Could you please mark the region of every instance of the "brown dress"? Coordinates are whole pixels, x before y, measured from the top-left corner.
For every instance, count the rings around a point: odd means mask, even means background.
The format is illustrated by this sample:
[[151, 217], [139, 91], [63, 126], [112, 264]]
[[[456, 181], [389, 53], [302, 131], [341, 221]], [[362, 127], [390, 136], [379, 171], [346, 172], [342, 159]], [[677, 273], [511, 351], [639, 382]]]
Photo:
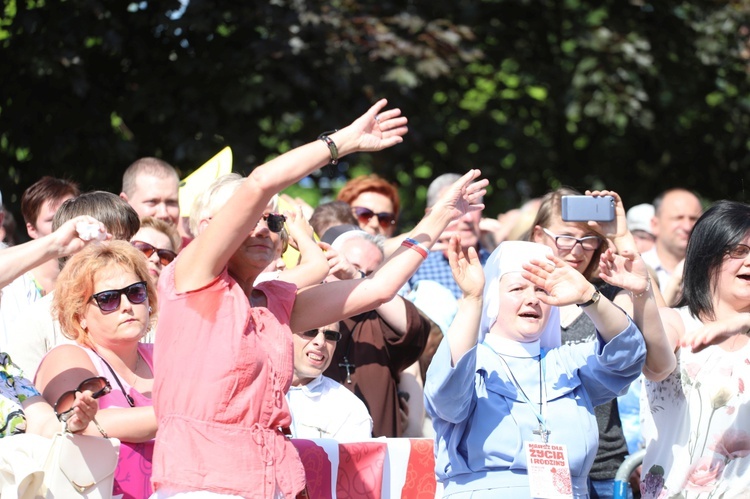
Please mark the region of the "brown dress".
[[411, 302], [404, 300], [407, 314], [407, 330], [404, 336], [395, 331], [374, 311], [363, 313], [340, 322], [341, 339], [338, 343], [330, 365], [324, 374], [347, 387], [365, 403], [373, 420], [373, 437], [401, 437], [404, 429], [399, 416], [398, 388], [397, 383], [401, 371], [418, 360], [424, 349], [430, 330], [430, 322], [420, 314], [418, 310]]

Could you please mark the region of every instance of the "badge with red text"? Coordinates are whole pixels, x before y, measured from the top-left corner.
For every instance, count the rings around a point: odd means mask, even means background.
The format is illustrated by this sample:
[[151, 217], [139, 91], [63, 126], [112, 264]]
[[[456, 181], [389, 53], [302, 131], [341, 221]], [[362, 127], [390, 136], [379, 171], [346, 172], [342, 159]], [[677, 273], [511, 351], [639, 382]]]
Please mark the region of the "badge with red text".
[[572, 486], [566, 446], [564, 445], [525, 441], [524, 446], [526, 454], [531, 497], [549, 499], [556, 498], [572, 498]]

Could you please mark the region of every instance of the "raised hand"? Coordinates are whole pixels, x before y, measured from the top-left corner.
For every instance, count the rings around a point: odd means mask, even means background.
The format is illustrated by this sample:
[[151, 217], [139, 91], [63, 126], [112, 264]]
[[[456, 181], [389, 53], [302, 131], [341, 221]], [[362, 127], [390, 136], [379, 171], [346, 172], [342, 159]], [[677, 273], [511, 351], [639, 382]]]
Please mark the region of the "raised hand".
[[354, 279], [360, 277], [359, 271], [342, 255], [329, 244], [321, 241], [317, 244], [325, 253], [329, 267], [329, 274], [340, 280]]
[[358, 151], [378, 151], [403, 142], [403, 136], [409, 131], [406, 125], [408, 121], [406, 117], [401, 116], [401, 110], [397, 108], [384, 110], [387, 104], [387, 99], [381, 99], [350, 125], [340, 131], [351, 135]]
[[484, 209], [484, 205], [481, 201], [486, 192], [486, 187], [489, 182], [487, 179], [476, 180], [481, 174], [480, 170], [476, 169], [472, 169], [455, 182], [448, 188], [444, 191], [442, 195], [432, 208], [432, 210], [442, 210], [449, 215], [452, 221], [468, 213]]
[[615, 219], [610, 222], [601, 222], [589, 221], [588, 225], [603, 234], [614, 243], [619, 253], [625, 256], [631, 256], [637, 253], [637, 249], [634, 239], [627, 226], [626, 212], [621, 198], [617, 192], [608, 190], [592, 191], [587, 190], [585, 195], [598, 196], [613, 196], [615, 203]]
[[650, 285], [647, 266], [638, 253], [636, 253], [626, 256], [616, 254], [611, 247], [600, 255], [599, 270], [600, 268], [599, 276], [606, 282], [610, 284], [624, 289], [630, 292], [634, 295], [640, 295], [646, 291]]
[[523, 264], [523, 277], [535, 285], [545, 290], [546, 295], [539, 295], [540, 300], [550, 305], [561, 306], [577, 303], [582, 303], [591, 298], [593, 285], [579, 272], [559, 258], [551, 255], [545, 260], [532, 259], [529, 263]]
[[93, 228], [98, 228], [99, 232], [106, 235], [106, 239], [111, 239], [111, 235], [107, 233], [107, 229], [101, 222], [90, 216], [83, 215], [74, 218], [61, 225], [57, 230], [50, 234], [55, 242], [59, 256], [69, 256], [79, 251], [93, 241], [97, 241], [97, 238], [86, 239], [81, 235], [77, 229], [78, 224], [82, 224], [89, 225]]
[[298, 242], [303, 238], [312, 239], [314, 231], [312, 227], [304, 216], [302, 211], [302, 207], [297, 205], [290, 210], [285, 211], [284, 214], [286, 218], [286, 225], [289, 236], [289, 244], [294, 248], [299, 250], [299, 246]]
[[471, 247], [468, 251], [468, 255], [465, 255], [461, 246], [460, 239], [457, 235], [453, 235], [448, 244], [448, 257], [451, 269], [454, 279], [463, 293], [464, 297], [481, 298], [483, 294], [483, 290], [485, 281], [483, 269], [475, 248]]

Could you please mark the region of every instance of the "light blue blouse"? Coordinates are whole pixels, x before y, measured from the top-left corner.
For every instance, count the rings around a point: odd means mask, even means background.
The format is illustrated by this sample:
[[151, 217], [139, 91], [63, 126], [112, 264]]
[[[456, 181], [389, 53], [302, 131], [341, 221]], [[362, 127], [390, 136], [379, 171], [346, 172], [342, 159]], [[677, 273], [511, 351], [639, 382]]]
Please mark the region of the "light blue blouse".
[[[539, 436], [531, 433], [540, 426], [534, 412], [540, 408], [540, 374], [539, 357], [503, 355], [511, 372], [532, 403], [528, 404], [507, 375], [499, 357], [489, 345], [490, 339], [468, 351], [452, 369], [447, 339], [443, 339], [430, 365], [425, 382], [425, 404], [435, 429], [436, 475], [444, 487], [445, 497], [455, 493], [459, 497], [529, 497], [529, 492], [524, 441], [541, 441]], [[646, 353], [645, 344], [639, 329], [631, 322], [627, 328], [606, 344], [598, 334], [595, 342], [563, 346], [544, 352], [544, 373], [547, 403], [544, 417], [549, 434], [549, 443], [566, 445], [575, 497], [587, 498], [586, 478], [596, 455], [598, 443], [598, 430], [593, 408], [623, 393], [631, 382], [640, 374]]]

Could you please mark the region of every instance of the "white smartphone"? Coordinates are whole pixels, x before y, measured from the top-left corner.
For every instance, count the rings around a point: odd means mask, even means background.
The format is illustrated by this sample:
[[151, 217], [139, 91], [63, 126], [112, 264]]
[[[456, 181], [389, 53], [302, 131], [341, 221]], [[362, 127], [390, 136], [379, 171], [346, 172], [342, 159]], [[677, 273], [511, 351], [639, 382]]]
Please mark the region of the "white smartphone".
[[576, 196], [562, 196], [562, 221], [583, 222], [587, 221], [608, 222], [614, 220], [615, 216], [615, 199], [611, 196], [595, 196], [578, 195]]

